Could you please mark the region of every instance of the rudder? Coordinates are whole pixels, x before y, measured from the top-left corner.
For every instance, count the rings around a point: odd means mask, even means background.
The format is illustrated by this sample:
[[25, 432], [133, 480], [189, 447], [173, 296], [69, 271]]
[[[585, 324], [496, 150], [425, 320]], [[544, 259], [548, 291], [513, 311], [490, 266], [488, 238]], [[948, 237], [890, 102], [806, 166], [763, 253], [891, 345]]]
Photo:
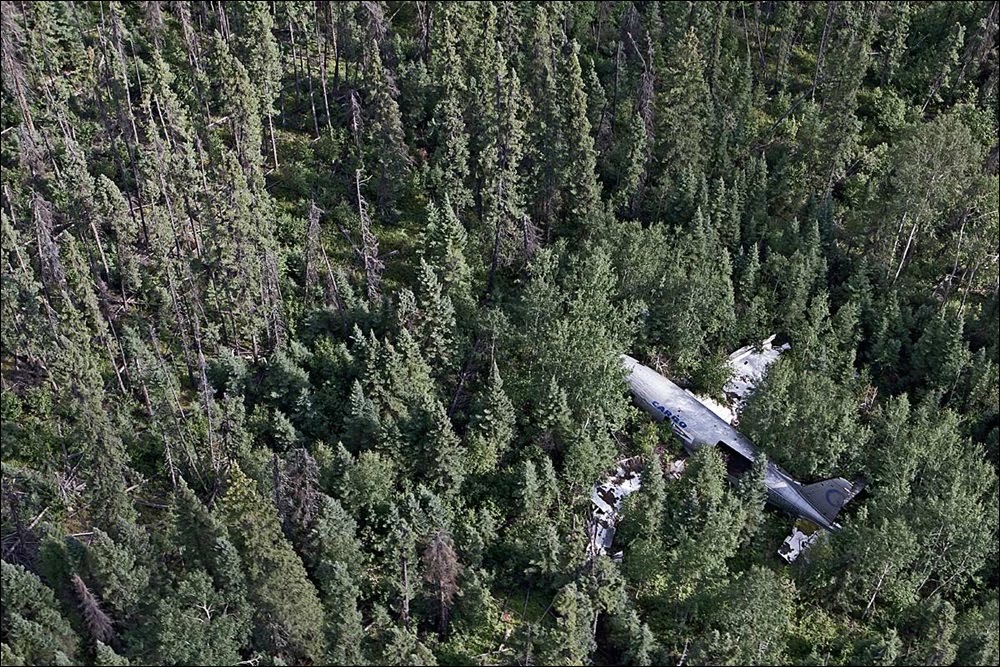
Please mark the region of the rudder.
[[852, 483], [842, 478], [834, 478], [802, 486], [802, 493], [811, 505], [832, 523], [843, 506], [855, 495]]

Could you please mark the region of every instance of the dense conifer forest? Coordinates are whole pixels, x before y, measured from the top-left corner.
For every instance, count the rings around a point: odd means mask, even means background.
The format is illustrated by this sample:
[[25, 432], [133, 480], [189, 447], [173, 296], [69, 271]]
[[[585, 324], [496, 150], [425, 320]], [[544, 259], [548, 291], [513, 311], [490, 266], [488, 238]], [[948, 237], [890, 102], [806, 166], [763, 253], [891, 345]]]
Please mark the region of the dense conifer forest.
[[[998, 664], [998, 2], [257, 2], [4, 2], [2, 4], [2, 313], [2, 665], [553, 664]], [[776, 555], [793, 519], [766, 506], [759, 473], [730, 486], [714, 447], [693, 455], [679, 480], [663, 473], [682, 445], [632, 405], [619, 355], [626, 352], [696, 392], [720, 396], [729, 352], [776, 332], [792, 342], [741, 414], [740, 430], [803, 482], [863, 474], [869, 487], [839, 518], [842, 525], [789, 566]], [[615, 541], [624, 559], [586, 558], [592, 486], [626, 456], [644, 460], [642, 489], [630, 497]]]

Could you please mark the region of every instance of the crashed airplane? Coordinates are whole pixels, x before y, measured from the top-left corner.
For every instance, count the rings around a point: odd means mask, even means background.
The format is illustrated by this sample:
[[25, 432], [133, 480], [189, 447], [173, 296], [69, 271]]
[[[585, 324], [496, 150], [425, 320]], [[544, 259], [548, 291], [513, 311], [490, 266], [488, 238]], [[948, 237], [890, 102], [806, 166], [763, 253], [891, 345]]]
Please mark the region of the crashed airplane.
[[[627, 381], [636, 404], [658, 421], [668, 421], [673, 432], [690, 454], [705, 446], [716, 446], [726, 461], [727, 475], [730, 479], [737, 479], [748, 471], [759, 452], [752, 442], [738, 431], [720, 415], [692, 394], [630, 356], [622, 355], [624, 366], [628, 372]], [[840, 527], [834, 522], [838, 513], [860, 490], [860, 484], [853, 484], [842, 478], [829, 479], [812, 484], [802, 484], [773, 462], [768, 461], [765, 482], [769, 502], [792, 515], [804, 519], [821, 528], [834, 531]]]

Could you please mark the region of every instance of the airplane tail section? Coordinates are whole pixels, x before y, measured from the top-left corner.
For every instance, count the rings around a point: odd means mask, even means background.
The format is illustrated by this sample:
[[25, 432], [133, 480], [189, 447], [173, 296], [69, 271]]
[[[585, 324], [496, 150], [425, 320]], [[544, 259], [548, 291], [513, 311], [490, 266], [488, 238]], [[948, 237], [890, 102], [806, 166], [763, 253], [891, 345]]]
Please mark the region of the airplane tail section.
[[810, 504], [832, 523], [841, 509], [861, 490], [859, 485], [855, 485], [842, 478], [834, 478], [803, 486], [801, 491]]

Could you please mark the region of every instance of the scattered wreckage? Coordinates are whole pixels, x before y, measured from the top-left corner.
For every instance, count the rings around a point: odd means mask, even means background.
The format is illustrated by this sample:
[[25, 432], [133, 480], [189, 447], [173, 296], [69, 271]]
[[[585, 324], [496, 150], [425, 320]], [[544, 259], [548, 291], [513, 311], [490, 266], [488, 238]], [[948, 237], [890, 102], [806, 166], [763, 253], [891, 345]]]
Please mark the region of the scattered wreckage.
[[[679, 387], [673, 382], [629, 356], [622, 355], [630, 390], [637, 405], [658, 421], [668, 421], [672, 431], [689, 453], [706, 446], [718, 447], [725, 459], [728, 477], [733, 481], [746, 473], [760, 453], [751, 441], [733, 427], [750, 394], [763, 378], [768, 369], [790, 345], [774, 346], [774, 335], [760, 345], [741, 348], [728, 357], [731, 376], [724, 389], [728, 405], [723, 405]], [[790, 564], [809, 546], [817, 541], [822, 531], [839, 529], [835, 519], [840, 510], [862, 490], [864, 482], [835, 478], [803, 485], [772, 461], [768, 461], [765, 479], [768, 502], [800, 519], [777, 553]], [[619, 462], [610, 477], [599, 483], [592, 490], [592, 515], [588, 525], [589, 538], [588, 558], [607, 553], [617, 560], [622, 559], [621, 551], [609, 554], [624, 499], [641, 487], [642, 458], [634, 457]], [[668, 475], [677, 479], [684, 470], [684, 460], [677, 460], [665, 466]]]

